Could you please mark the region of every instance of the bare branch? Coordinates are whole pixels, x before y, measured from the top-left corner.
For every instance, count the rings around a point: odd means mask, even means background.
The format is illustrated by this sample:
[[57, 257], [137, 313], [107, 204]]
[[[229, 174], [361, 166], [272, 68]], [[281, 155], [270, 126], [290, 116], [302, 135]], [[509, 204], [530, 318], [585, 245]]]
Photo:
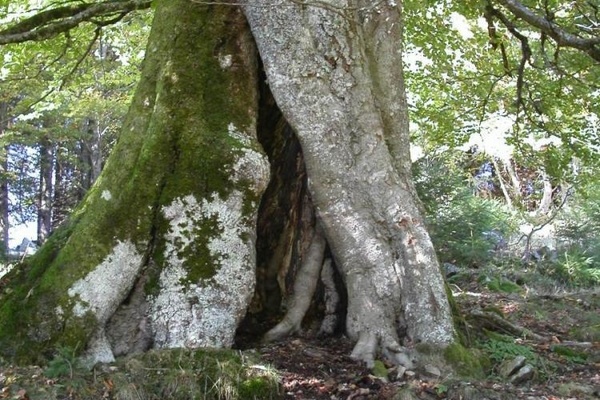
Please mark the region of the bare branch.
[[[70, 30], [85, 22], [90, 22], [102, 26], [119, 20], [126, 14], [132, 11], [149, 8], [152, 0], [124, 0], [122, 1], [108, 1], [101, 3], [70, 5], [43, 11], [12, 26], [0, 32], [0, 45], [12, 43], [19, 43], [27, 41], [38, 41], [48, 39]], [[109, 21], [101, 21], [97, 19], [110, 17]]]
[[559, 46], [569, 47], [583, 51], [596, 61], [600, 62], [600, 37], [583, 38], [570, 33], [549, 19], [537, 14], [521, 3], [516, 0], [498, 0], [498, 2], [507, 8], [512, 14], [526, 22], [530, 25], [540, 30], [555, 40]]
[[64, 77], [60, 85], [58, 91], [62, 90], [67, 83], [70, 78], [74, 74], [85, 59], [92, 51], [94, 45], [100, 36], [101, 32], [101, 27], [96, 27], [93, 38], [90, 41], [87, 47], [82, 55], [80, 56], [75, 64], [68, 74]]

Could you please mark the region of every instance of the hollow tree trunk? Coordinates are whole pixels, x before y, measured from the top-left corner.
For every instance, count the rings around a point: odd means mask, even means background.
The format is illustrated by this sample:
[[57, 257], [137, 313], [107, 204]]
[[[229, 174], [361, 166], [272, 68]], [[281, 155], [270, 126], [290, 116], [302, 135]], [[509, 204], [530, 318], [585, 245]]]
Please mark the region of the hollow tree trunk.
[[256, 50], [242, 12], [236, 7], [217, 5], [204, 6], [187, 0], [159, 1], [148, 45], [141, 80], [118, 142], [99, 179], [65, 226], [53, 235], [30, 263], [11, 275], [12, 292], [4, 291], [0, 298], [0, 352], [14, 359], [24, 361], [49, 354], [57, 346], [85, 349], [91, 361], [109, 361], [116, 355], [142, 351], [150, 347], [230, 346], [237, 326], [244, 314], [252, 296], [255, 282], [255, 225], [259, 199], [268, 181], [268, 164], [256, 140], [257, 86]]
[[357, 342], [353, 355], [370, 363], [377, 349], [400, 361], [400, 333], [405, 327], [409, 340], [445, 346], [454, 341], [454, 330], [438, 262], [419, 210], [418, 201], [411, 181], [407, 108], [402, 74], [401, 43], [402, 24], [399, 6], [394, 2], [347, 1], [323, 2], [318, 5], [301, 5], [284, 0], [274, 2], [266, 13], [258, 0], [249, 0], [244, 8], [264, 63], [269, 85], [279, 106], [299, 137], [305, 159], [310, 193], [327, 240], [344, 278], [348, 293], [347, 331]]
[[[266, 185], [268, 172], [255, 137], [258, 87], [254, 51], [243, 17], [235, 7], [163, 0], [159, 1], [141, 81], [120, 138], [100, 178], [66, 227], [52, 237], [28, 268], [21, 268], [10, 277], [17, 290], [2, 294], [0, 313], [0, 351], [24, 360], [60, 345], [75, 347], [86, 345], [91, 360], [110, 360], [114, 356], [156, 347], [228, 346], [250, 300], [254, 284], [254, 243], [257, 202]], [[303, 209], [292, 210], [280, 225], [292, 239], [307, 245], [296, 246], [282, 240], [270, 242], [275, 250], [292, 257], [298, 247], [310, 255], [297, 293], [311, 292], [327, 241], [347, 290], [347, 332], [358, 341], [353, 356], [371, 363], [377, 350], [402, 363], [401, 336], [405, 330], [410, 341], [446, 345], [455, 338], [439, 265], [421, 217], [410, 174], [407, 110], [401, 70], [401, 24], [399, 10], [394, 4], [363, 8], [362, 3], [300, 6], [288, 1], [268, 6], [259, 1], [244, 8], [263, 57], [269, 85], [285, 118], [296, 131], [302, 148], [310, 193], [305, 193], [304, 184], [288, 185], [296, 194], [273, 194], [279, 204], [292, 204]], [[308, 303], [301, 297], [285, 330], [293, 332]], [[279, 275], [281, 263], [265, 269]], [[294, 173], [305, 171], [296, 165]]]

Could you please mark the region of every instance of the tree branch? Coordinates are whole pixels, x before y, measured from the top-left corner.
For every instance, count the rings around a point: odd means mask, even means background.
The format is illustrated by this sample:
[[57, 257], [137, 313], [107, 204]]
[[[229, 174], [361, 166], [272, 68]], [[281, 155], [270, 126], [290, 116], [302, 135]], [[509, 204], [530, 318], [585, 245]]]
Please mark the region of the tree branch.
[[68, 31], [76, 27], [83, 22], [90, 22], [100, 26], [109, 23], [96, 20], [97, 18], [118, 16], [111, 21], [118, 21], [126, 14], [135, 10], [146, 9], [151, 6], [151, 0], [124, 0], [122, 1], [107, 1], [102, 3], [98, 3], [71, 5], [60, 7], [41, 12], [31, 17], [21, 21], [6, 29], [0, 31], [0, 45], [12, 43], [19, 43], [27, 41], [39, 41], [51, 38]]
[[516, 0], [498, 0], [498, 2], [504, 6], [514, 15], [534, 27], [539, 29], [546, 34], [554, 39], [559, 46], [569, 47], [583, 51], [596, 61], [600, 62], [600, 37], [584, 38], [578, 36], [570, 33], [555, 23], [544, 17], [537, 14], [521, 3]]

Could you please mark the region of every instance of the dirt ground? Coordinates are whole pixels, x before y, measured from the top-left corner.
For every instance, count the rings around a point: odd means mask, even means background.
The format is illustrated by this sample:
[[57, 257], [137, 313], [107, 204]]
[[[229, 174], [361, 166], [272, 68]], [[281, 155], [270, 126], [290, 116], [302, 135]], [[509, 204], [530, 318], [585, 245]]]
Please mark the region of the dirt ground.
[[[477, 334], [472, 343], [487, 354], [492, 362], [485, 379], [475, 380], [453, 375], [435, 375], [419, 369], [404, 371], [388, 366], [388, 379], [374, 376], [371, 370], [349, 358], [354, 343], [343, 337], [313, 339], [298, 336], [279, 343], [266, 345], [250, 350], [275, 368], [280, 377], [281, 397], [287, 399], [457, 399], [474, 399], [575, 400], [600, 399], [600, 290], [580, 291], [576, 293], [560, 292], [552, 294], [533, 293], [525, 287], [513, 293], [493, 292], [474, 279], [453, 284], [456, 300], [465, 316], [477, 311], [493, 312], [524, 331], [523, 338], [497, 332], [489, 338]], [[82, 396], [77, 388], [68, 388], [68, 381], [46, 378], [41, 367], [18, 368], [5, 365], [0, 368], [0, 399], [27, 399], [44, 397], [30, 397], [32, 384], [42, 387], [62, 385], [65, 399], [111, 399], [114, 389], [100, 384], [95, 392], [86, 389], [86, 395]], [[500, 362], [522, 354], [534, 365], [535, 371], [533, 378], [520, 384], [513, 384], [500, 376]], [[528, 337], [528, 331], [537, 334], [537, 341]], [[472, 330], [478, 329], [471, 323]]]
[[358, 364], [348, 356], [353, 344], [345, 338], [332, 338], [317, 340], [298, 338], [260, 348], [261, 356], [281, 372], [285, 399], [405, 399], [397, 393], [403, 389], [414, 394], [415, 399], [504, 399], [551, 400], [600, 399], [600, 291], [585, 291], [574, 294], [563, 293], [559, 295], [529, 295], [524, 291], [512, 294], [493, 292], [474, 284], [473, 291], [459, 291], [455, 298], [466, 315], [473, 309], [498, 311], [510, 322], [536, 333], [545, 339], [541, 341], [514, 338], [515, 348], [510, 345], [496, 350], [487, 346], [492, 356], [510, 358], [512, 350], [517, 355], [522, 348], [537, 361], [534, 379], [515, 386], [498, 376], [498, 365], [492, 359], [492, 368], [486, 380], [475, 381], [451, 376], [432, 377], [422, 371], [407, 371], [401, 378], [387, 382], [372, 375], [369, 370]]

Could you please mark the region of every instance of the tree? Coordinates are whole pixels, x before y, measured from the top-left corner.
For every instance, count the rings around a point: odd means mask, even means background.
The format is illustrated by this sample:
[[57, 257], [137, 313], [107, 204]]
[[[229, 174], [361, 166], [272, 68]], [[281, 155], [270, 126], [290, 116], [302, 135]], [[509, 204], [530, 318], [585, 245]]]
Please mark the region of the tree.
[[[598, 151], [597, 119], [600, 112], [597, 100], [598, 62], [586, 51], [577, 47], [576, 43], [586, 43], [591, 52], [598, 48], [598, 8], [591, 2], [519, 1], [481, 1], [472, 3], [452, 2], [423, 5], [417, 2], [405, 2], [407, 52], [412, 56], [407, 66], [407, 84], [410, 89], [411, 120], [415, 141], [429, 151], [445, 146], [459, 146], [480, 135], [492, 150], [514, 148], [513, 152], [498, 160], [498, 169], [504, 175], [505, 195], [511, 195], [516, 209], [524, 199], [518, 194], [527, 183], [528, 177], [520, 176], [520, 168], [540, 175], [534, 184], [542, 186], [546, 174], [554, 186], [568, 186], [581, 180], [582, 174], [576, 176], [568, 165], [575, 158], [588, 165], [597, 165]], [[542, 24], [533, 24], [529, 18], [522, 18], [517, 9], [523, 12]], [[558, 36], [569, 37], [569, 40], [554, 40]], [[501, 134], [506, 138], [506, 143], [497, 140]], [[422, 22], [425, 18], [430, 22], [424, 27]]]
[[339, 8], [334, 5], [299, 7], [279, 4], [267, 14], [251, 2], [245, 9], [264, 64], [270, 87], [279, 106], [300, 140], [308, 174], [311, 197], [319, 221], [348, 291], [347, 333], [358, 342], [352, 355], [371, 363], [376, 352], [382, 350], [392, 360], [400, 361], [402, 352], [398, 332], [402, 325], [411, 341], [444, 346], [454, 342], [454, 330], [437, 259], [422, 219], [411, 177], [407, 110], [402, 72], [401, 45], [402, 22], [397, 4], [352, 2], [349, 6]]
[[[298, 262], [287, 314], [265, 337], [272, 340], [296, 332], [308, 307], [321, 269], [330, 252], [347, 294], [345, 330], [356, 341], [353, 356], [370, 364], [379, 352], [395, 363], [410, 363], [401, 344], [421, 342], [444, 348], [457, 340], [437, 258], [422, 218], [411, 175], [407, 105], [402, 70], [402, 8], [394, 2], [363, 1], [302, 3], [280, 0], [266, 5], [255, 0], [243, 3], [243, 12], [233, 5], [164, 0], [158, 3], [141, 80], [115, 150], [96, 184], [65, 227], [54, 235], [27, 267], [13, 273], [11, 283], [15, 289], [2, 295], [0, 349], [19, 360], [46, 354], [59, 345], [84, 348], [92, 361], [110, 361], [113, 356], [158, 347], [229, 346], [252, 297], [255, 277], [255, 243], [269, 230], [267, 249], [282, 250], [257, 257], [268, 265], [267, 275], [286, 278], [291, 263]], [[53, 36], [66, 31], [60, 22], [80, 13], [73, 6], [44, 20]], [[267, 184], [267, 166], [257, 138], [271, 159], [273, 179], [259, 209], [259, 200]], [[260, 83], [259, 65], [249, 29], [255, 38], [269, 88]], [[28, 24], [23, 21], [8, 29], [9, 35], [27, 36]], [[302, 146], [295, 150], [287, 122]], [[264, 216], [278, 214], [287, 205], [282, 222]], [[280, 187], [296, 188], [298, 193], [281, 194]], [[307, 191], [302, 183], [305, 170]]]
[[[8, 165], [7, 148], [3, 145], [0, 160], [0, 217], [0, 228], [2, 231], [2, 248], [0, 254], [7, 254], [9, 247], [9, 229], [10, 225], [9, 218], [9, 209], [10, 205], [9, 200], [9, 194], [7, 182], [8, 180]], [[7, 110], [8, 108], [6, 102], [0, 102], [0, 136], [3, 135], [7, 125]]]
[[[1, 340], [5, 349], [13, 349], [20, 358], [33, 349], [45, 351], [49, 345], [66, 344], [74, 347], [85, 343], [93, 360], [111, 360], [114, 351], [125, 353], [151, 342], [154, 347], [232, 345], [234, 332], [248, 305], [254, 288], [254, 234], [258, 200], [266, 185], [267, 171], [255, 137], [258, 71], [251, 40], [241, 10], [232, 6], [204, 5], [181, 1], [159, 3], [148, 48], [143, 75], [118, 144], [101, 178], [63, 232], [54, 236], [21, 277], [36, 287], [26, 300], [18, 290], [3, 299]], [[405, 328], [411, 340], [446, 346], [455, 340], [449, 307], [435, 254], [421, 218], [410, 176], [407, 118], [401, 71], [399, 48], [401, 30], [400, 9], [392, 5], [350, 11], [348, 15], [318, 7], [276, 7], [268, 15], [249, 5], [245, 10], [257, 40], [271, 88], [286, 120], [290, 122], [301, 142], [317, 218], [309, 248], [313, 264], [320, 269], [326, 240], [348, 288], [347, 331], [358, 341], [353, 355], [370, 363], [379, 348], [397, 362], [404, 361], [398, 331]], [[301, 16], [315, 19], [310, 31], [304, 31]], [[274, 63], [275, 55], [287, 52], [293, 57]], [[308, 41], [311, 37], [321, 42], [319, 52]], [[330, 34], [318, 27], [321, 23], [331, 24]], [[7, 346], [14, 341], [29, 341], [29, 345]], [[286, 21], [286, 30], [277, 27], [277, 18]], [[370, 20], [363, 33], [360, 18]], [[272, 35], [281, 36], [278, 46]], [[309, 298], [311, 293], [295, 293]]]

